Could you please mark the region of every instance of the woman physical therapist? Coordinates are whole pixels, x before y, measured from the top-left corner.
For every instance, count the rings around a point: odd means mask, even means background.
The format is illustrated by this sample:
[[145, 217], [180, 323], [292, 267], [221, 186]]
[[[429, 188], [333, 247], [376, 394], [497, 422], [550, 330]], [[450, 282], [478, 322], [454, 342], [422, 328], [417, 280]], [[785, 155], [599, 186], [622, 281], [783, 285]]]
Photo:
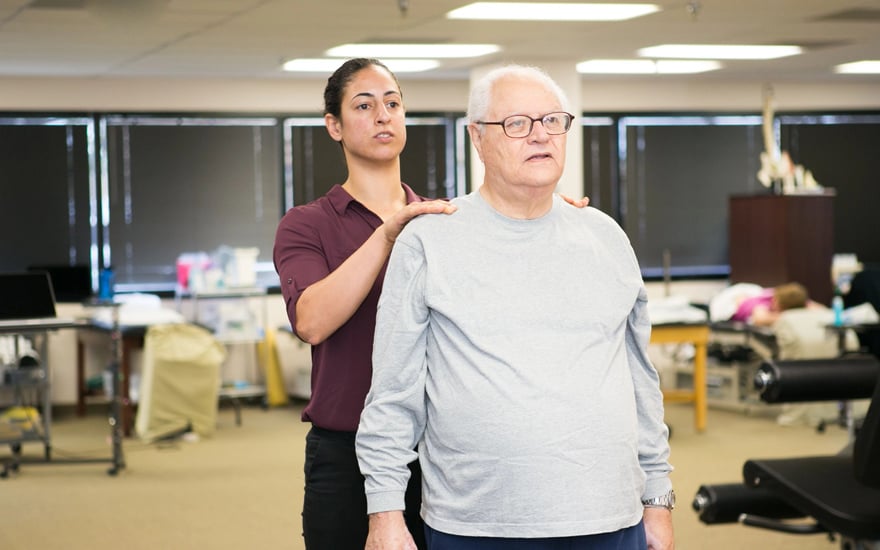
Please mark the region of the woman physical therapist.
[[[371, 355], [377, 305], [387, 259], [397, 235], [411, 218], [426, 213], [452, 213], [456, 208], [444, 201], [425, 201], [400, 181], [400, 156], [406, 141], [405, 110], [398, 80], [381, 62], [371, 59], [352, 59], [341, 65], [329, 79], [324, 93], [326, 129], [331, 137], [342, 145], [349, 177], [316, 201], [290, 209], [282, 219], [275, 235], [274, 259], [291, 326], [297, 336], [312, 346], [312, 394], [301, 418], [313, 425], [306, 439], [303, 533], [308, 550], [363, 550], [368, 530], [363, 478], [359, 471], [354, 448], [355, 433], [371, 379]], [[407, 520], [416, 542], [425, 537], [419, 515], [420, 474], [414, 462], [407, 505]]]

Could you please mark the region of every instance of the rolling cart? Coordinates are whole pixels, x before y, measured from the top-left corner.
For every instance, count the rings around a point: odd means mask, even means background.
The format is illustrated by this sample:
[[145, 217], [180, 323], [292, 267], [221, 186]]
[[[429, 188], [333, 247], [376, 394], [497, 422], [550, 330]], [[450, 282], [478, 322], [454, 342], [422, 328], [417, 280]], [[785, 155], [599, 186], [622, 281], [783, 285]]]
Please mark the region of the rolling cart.
[[0, 460], [0, 478], [7, 478], [10, 472], [16, 472], [19, 466], [21, 445], [24, 441], [24, 434], [19, 428], [10, 422], [0, 422], [0, 445], [4, 446], [8, 445], [10, 448], [10, 457]]
[[0, 328], [0, 333], [12, 337], [13, 351], [10, 363], [3, 366], [0, 385], [13, 391], [12, 405], [0, 411], [0, 445], [9, 445], [11, 454], [1, 462], [0, 477], [7, 477], [10, 471], [17, 471], [20, 464], [26, 460], [22, 456], [22, 445], [31, 442], [43, 443], [45, 460], [51, 459], [51, 407], [48, 375], [45, 360], [47, 349], [48, 331], [68, 325], [62, 321], [55, 323], [49, 321], [36, 324], [6, 325]]
[[[37, 325], [24, 323], [19, 326], [6, 325], [0, 328], [0, 333], [19, 335], [39, 342], [37, 357], [33, 363], [5, 369], [4, 382], [13, 388], [16, 396], [14, 408], [6, 410], [10, 421], [4, 423], [7, 427], [0, 430], [0, 445], [9, 445], [12, 451], [10, 458], [4, 460], [0, 469], [0, 477], [6, 477], [12, 471], [17, 471], [22, 464], [77, 464], [110, 462], [111, 466], [106, 472], [113, 477], [125, 466], [122, 444], [123, 437], [120, 419], [122, 398], [120, 388], [121, 331], [118, 316], [118, 305], [111, 302], [96, 301], [87, 303], [88, 307], [113, 307], [113, 327], [111, 332], [112, 358], [109, 367], [115, 388], [109, 406], [108, 417], [111, 439], [111, 455], [107, 457], [74, 457], [56, 458], [52, 456], [51, 426], [52, 414], [50, 379], [47, 362], [48, 350], [48, 332], [55, 330], [80, 327], [80, 323], [61, 320], [44, 322]], [[29, 442], [41, 442], [44, 447], [44, 456], [40, 458], [21, 455], [21, 446]], [[35, 395], [38, 406], [26, 406], [24, 397], [27, 392]]]

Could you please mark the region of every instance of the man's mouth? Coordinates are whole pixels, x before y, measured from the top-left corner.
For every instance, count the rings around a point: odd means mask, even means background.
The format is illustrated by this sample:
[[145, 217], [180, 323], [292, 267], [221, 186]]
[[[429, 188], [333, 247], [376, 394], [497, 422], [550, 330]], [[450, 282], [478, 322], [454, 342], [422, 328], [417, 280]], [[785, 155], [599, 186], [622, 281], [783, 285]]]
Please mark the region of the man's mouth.
[[533, 155], [532, 155], [527, 158], [528, 161], [535, 160], [543, 160], [553, 158], [551, 157], [553, 156], [548, 153], [541, 153]]

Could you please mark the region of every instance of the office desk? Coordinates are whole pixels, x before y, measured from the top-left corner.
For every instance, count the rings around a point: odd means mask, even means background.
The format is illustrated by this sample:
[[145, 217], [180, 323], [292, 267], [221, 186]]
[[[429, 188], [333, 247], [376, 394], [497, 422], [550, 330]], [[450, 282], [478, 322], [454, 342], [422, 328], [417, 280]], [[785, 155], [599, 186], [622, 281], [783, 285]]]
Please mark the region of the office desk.
[[683, 324], [673, 323], [652, 326], [650, 344], [691, 343], [695, 348], [693, 380], [693, 388], [682, 390], [663, 390], [664, 401], [671, 402], [694, 402], [695, 427], [698, 432], [705, 431], [707, 416], [707, 387], [706, 383], [707, 369], [707, 345], [709, 337], [709, 326], [705, 324]]
[[[131, 354], [135, 350], [143, 348], [147, 325], [124, 325], [119, 328], [121, 354], [119, 362], [119, 374], [120, 422], [123, 435], [128, 438], [131, 434], [134, 423], [134, 406], [130, 399]], [[85, 369], [85, 344], [82, 338], [77, 337], [77, 396], [76, 411], [78, 416], [84, 416], [86, 412], [86, 399], [87, 395]], [[112, 339], [114, 335], [114, 326], [94, 321], [89, 321], [78, 328], [87, 331], [94, 331], [105, 334]]]

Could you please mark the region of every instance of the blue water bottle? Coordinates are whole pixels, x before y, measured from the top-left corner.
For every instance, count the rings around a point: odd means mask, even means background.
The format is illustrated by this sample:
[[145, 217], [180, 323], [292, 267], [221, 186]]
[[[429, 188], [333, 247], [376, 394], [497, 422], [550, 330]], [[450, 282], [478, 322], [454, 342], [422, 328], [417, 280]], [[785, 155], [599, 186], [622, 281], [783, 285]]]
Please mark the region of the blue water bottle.
[[844, 307], [843, 298], [839, 294], [835, 294], [832, 300], [832, 308], [834, 316], [834, 325], [839, 326], [843, 325], [843, 311]]
[[112, 301], [114, 294], [115, 279], [112, 267], [108, 267], [101, 270], [99, 276], [99, 288], [98, 299], [102, 301]]

